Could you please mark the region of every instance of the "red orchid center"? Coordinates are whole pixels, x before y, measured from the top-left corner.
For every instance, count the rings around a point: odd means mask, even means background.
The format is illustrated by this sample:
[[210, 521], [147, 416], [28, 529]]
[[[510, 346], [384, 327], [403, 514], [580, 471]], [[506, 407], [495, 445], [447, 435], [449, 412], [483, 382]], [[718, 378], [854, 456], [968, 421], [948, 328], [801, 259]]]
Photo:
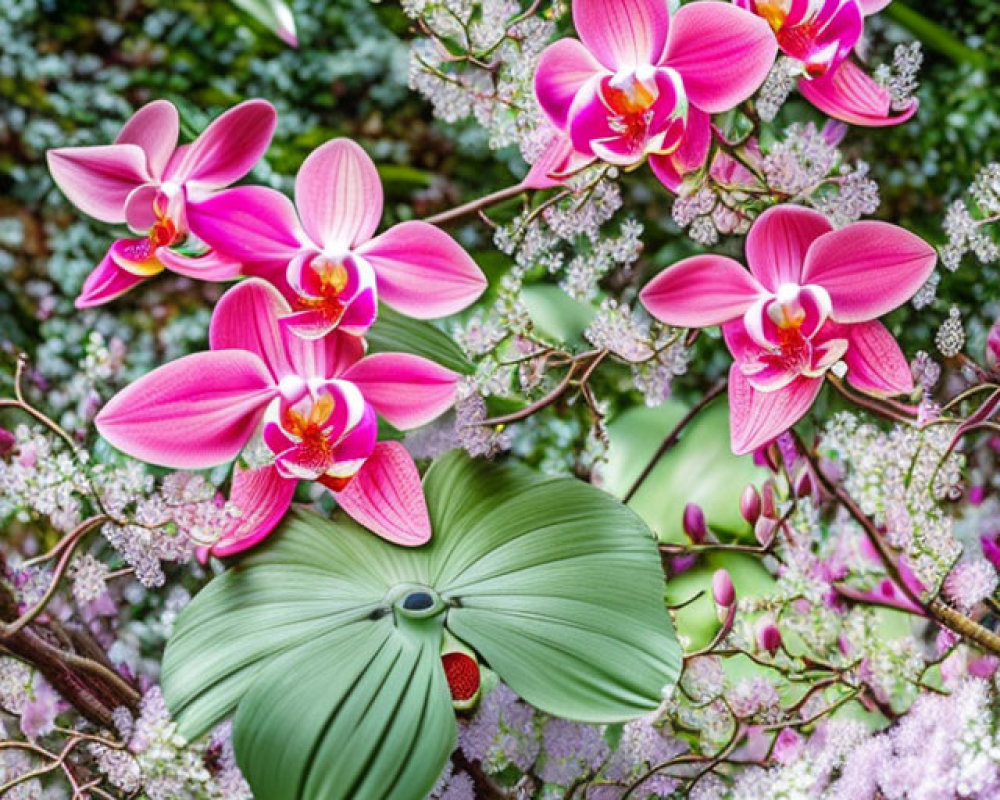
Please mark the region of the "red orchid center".
[[[332, 395], [324, 393], [315, 398], [307, 412], [295, 407], [286, 408], [282, 416], [282, 428], [298, 441], [294, 447], [296, 460], [321, 472], [333, 459], [336, 446], [329, 423], [335, 407], [335, 401]], [[340, 479], [340, 484], [334, 490], [338, 490], [348, 483], [350, 478]]]
[[650, 134], [650, 126], [654, 117], [653, 107], [659, 98], [659, 93], [654, 79], [644, 80], [634, 73], [620, 74], [604, 79], [602, 86], [602, 97], [605, 104], [614, 116], [609, 122], [610, 127], [623, 138], [638, 145], [644, 143]]
[[603, 87], [604, 99], [611, 110], [624, 117], [643, 114], [651, 108], [657, 99], [658, 93], [654, 83], [641, 80], [635, 73], [623, 75], [616, 75], [606, 82]]
[[151, 245], [153, 249], [161, 247], [168, 247], [174, 244], [181, 238], [176, 225], [169, 217], [164, 216], [159, 218], [150, 230], [149, 239]]
[[846, 351], [846, 342], [822, 335], [830, 313], [829, 295], [820, 287], [782, 284], [775, 295], [748, 311], [744, 319], [748, 335], [756, 346], [756, 352], [747, 355], [741, 367], [753, 385], [762, 390], [779, 387], [795, 377], [802, 375], [817, 377], [830, 368]]
[[346, 306], [341, 297], [348, 285], [350, 277], [348, 270], [342, 261], [330, 259], [322, 254], [313, 258], [303, 276], [303, 288], [305, 293], [299, 295], [299, 304], [302, 309], [321, 310], [329, 319], [338, 319], [343, 313]]

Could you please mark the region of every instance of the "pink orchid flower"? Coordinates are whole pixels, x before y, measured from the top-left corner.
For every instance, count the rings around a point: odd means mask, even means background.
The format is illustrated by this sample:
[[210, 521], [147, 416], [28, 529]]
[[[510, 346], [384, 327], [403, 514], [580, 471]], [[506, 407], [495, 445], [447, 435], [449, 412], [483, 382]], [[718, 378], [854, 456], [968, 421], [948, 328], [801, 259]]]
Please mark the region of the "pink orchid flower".
[[622, 166], [636, 165], [648, 156], [657, 175], [671, 179], [704, 163], [711, 139], [709, 114], [726, 112], [751, 96], [760, 87], [773, 63], [778, 47], [770, 27], [757, 16], [723, 3], [704, 0], [687, 4], [671, 15], [665, 0], [573, 0], [573, 19], [581, 40], [563, 39], [549, 46], [542, 54], [534, 79], [537, 101], [555, 126], [567, 133], [576, 153]]
[[264, 277], [281, 289], [292, 305], [287, 316], [281, 320], [282, 326], [305, 338], [320, 338], [335, 329], [361, 336], [375, 321], [378, 297], [404, 314], [422, 319], [444, 316], [462, 310], [480, 296], [488, 282], [471, 257], [448, 234], [421, 220], [404, 222], [373, 238], [384, 208], [382, 187], [375, 165], [361, 147], [346, 138], [326, 142], [307, 157], [296, 177], [294, 206], [282, 193], [264, 187], [236, 187], [190, 207], [190, 222], [197, 235], [219, 252], [244, 264], [246, 271]]
[[722, 326], [725, 341], [735, 360], [728, 376], [732, 449], [738, 454], [748, 453], [774, 439], [804, 416], [819, 393], [828, 370], [841, 360], [847, 367], [847, 380], [859, 390], [881, 396], [910, 393], [913, 389], [911, 370], [895, 339], [877, 318], [905, 303], [928, 280], [936, 261], [936, 251], [920, 238], [896, 226], [876, 221], [858, 222], [836, 231], [821, 213], [795, 205], [774, 206], [759, 217], [747, 234], [746, 249], [749, 272], [733, 259], [706, 254], [683, 260], [664, 271], [645, 287], [640, 298], [652, 315], [668, 324], [686, 327]]
[[430, 526], [415, 464], [398, 443], [377, 443], [376, 413], [403, 431], [427, 423], [453, 405], [458, 374], [424, 358], [399, 352], [365, 356], [363, 339], [339, 333], [318, 339], [302, 339], [279, 327], [278, 320], [291, 313], [286, 299], [269, 283], [253, 277], [232, 287], [217, 304], [210, 326], [210, 351], [188, 355], [152, 371], [111, 398], [94, 421], [103, 438], [130, 456], [175, 469], [206, 469], [235, 459], [253, 439], [254, 461], [264, 460], [265, 466], [235, 468], [231, 500], [244, 513], [211, 549], [216, 556], [231, 555], [254, 545], [268, 534], [286, 513], [299, 480], [316, 481], [332, 490], [346, 512], [389, 541], [407, 545], [421, 544], [430, 537]]
[[913, 101], [898, 113], [893, 114], [890, 93], [871, 78], [848, 58], [862, 37], [864, 18], [881, 11], [891, 0], [733, 0], [737, 5], [765, 19], [773, 29], [782, 52], [801, 63], [804, 75], [799, 82], [799, 90], [807, 100], [829, 116], [855, 125], [877, 127], [899, 124], [909, 119], [917, 111], [917, 100]]
[[77, 309], [98, 306], [113, 299], [165, 269], [202, 280], [227, 280], [238, 276], [240, 264], [211, 253], [198, 258], [188, 257], [170, 248], [186, 243], [189, 234], [187, 206], [244, 177], [268, 149], [276, 124], [276, 111], [266, 100], [252, 100], [239, 104], [218, 117], [191, 144], [178, 147], [179, 117], [176, 108], [166, 100], [158, 100], [141, 107], [121, 130], [113, 145], [60, 148], [47, 152], [48, 165], [54, 181], [73, 204], [93, 218], [112, 224], [126, 224], [142, 237], [116, 240], [105, 257], [88, 277], [76, 302]]

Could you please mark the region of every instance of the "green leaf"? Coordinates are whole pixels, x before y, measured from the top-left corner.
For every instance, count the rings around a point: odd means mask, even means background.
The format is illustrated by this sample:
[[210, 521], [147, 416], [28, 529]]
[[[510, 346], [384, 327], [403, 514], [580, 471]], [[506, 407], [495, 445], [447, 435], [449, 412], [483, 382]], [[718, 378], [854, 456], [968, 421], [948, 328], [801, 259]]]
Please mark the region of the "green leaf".
[[294, 17], [290, 7], [282, 0], [230, 0], [234, 5], [251, 16], [288, 44], [295, 45], [297, 35]]
[[406, 317], [384, 306], [380, 306], [378, 319], [366, 336], [371, 352], [401, 352], [422, 356], [462, 374], [470, 374], [474, 369], [457, 343], [443, 331], [428, 322]]
[[535, 284], [524, 287], [522, 294], [529, 315], [541, 334], [558, 342], [573, 344], [585, 344], [583, 333], [590, 324], [596, 314], [594, 306], [573, 299], [558, 287], [550, 284]]
[[[730, 447], [727, 402], [720, 398], [703, 411], [687, 428], [679, 442], [662, 457], [629, 504], [643, 518], [662, 541], [680, 543], [687, 541], [682, 528], [683, 509], [688, 502], [695, 502], [702, 506], [709, 526], [718, 533], [752, 541], [752, 531], [739, 514], [739, 497], [747, 483], [759, 485], [767, 478], [767, 471], [754, 465], [752, 456], [734, 456]], [[605, 474], [606, 488], [616, 496], [623, 498], [663, 440], [688, 410], [677, 401], [670, 401], [656, 408], [634, 408], [623, 413], [609, 424], [610, 446]]]
[[[680, 650], [663, 603], [664, 584], [656, 544], [640, 518], [602, 491], [573, 479], [545, 479], [523, 466], [490, 464], [453, 452], [436, 461], [423, 481], [434, 533], [430, 544], [413, 550], [392, 546], [340, 515], [332, 521], [295, 509], [265, 546], [210, 583], [181, 614], [165, 654], [162, 681], [166, 698], [186, 737], [197, 737], [234, 712], [234, 743], [238, 760], [258, 800], [335, 800], [339, 798], [424, 798], [454, 746], [455, 722], [440, 656], [444, 628], [471, 648], [515, 691], [545, 712], [587, 722], [621, 722], [655, 709], [680, 672]], [[406, 609], [418, 593], [431, 605], [425, 610]]]

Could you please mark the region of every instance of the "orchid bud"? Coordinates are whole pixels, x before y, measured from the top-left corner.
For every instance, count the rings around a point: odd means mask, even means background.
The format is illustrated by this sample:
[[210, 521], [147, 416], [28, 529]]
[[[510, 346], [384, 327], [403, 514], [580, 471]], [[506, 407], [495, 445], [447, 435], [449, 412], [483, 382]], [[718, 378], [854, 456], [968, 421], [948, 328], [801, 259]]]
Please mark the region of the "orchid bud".
[[761, 619], [757, 627], [756, 634], [756, 641], [759, 649], [767, 652], [773, 657], [782, 645], [782, 637], [779, 629], [772, 619], [766, 617]]
[[736, 596], [735, 589], [730, 576], [726, 569], [719, 569], [713, 574], [712, 585], [712, 593], [720, 620], [724, 620], [736, 600]]
[[1000, 320], [991, 327], [987, 338], [985, 355], [987, 364], [992, 372], [1000, 372]]
[[761, 512], [761, 499], [760, 494], [757, 489], [753, 484], [748, 484], [744, 489], [740, 499], [740, 512], [742, 516], [750, 525], [754, 525], [760, 516]]
[[4, 428], [0, 428], [0, 457], [6, 456], [13, 451], [16, 444], [16, 437], [12, 432]]
[[700, 544], [705, 541], [707, 534], [707, 528], [704, 513], [701, 507], [695, 503], [688, 503], [684, 508], [682, 524], [685, 533], [694, 544]]
[[766, 517], [760, 517], [754, 526], [754, 535], [760, 546], [765, 548], [769, 547], [773, 540], [778, 527], [777, 521]]
[[773, 482], [769, 480], [764, 483], [761, 492], [762, 503], [761, 506], [761, 513], [768, 518], [775, 519], [779, 516], [778, 509], [778, 504], [775, 487]]
[[445, 630], [441, 654], [442, 664], [450, 691], [454, 709], [461, 711], [471, 710], [475, 706], [480, 696], [481, 676], [479, 664], [474, 652]]
[[798, 474], [795, 479], [793, 488], [796, 497], [803, 498], [812, 494], [813, 488], [813, 481], [811, 471], [807, 468], [803, 468]]

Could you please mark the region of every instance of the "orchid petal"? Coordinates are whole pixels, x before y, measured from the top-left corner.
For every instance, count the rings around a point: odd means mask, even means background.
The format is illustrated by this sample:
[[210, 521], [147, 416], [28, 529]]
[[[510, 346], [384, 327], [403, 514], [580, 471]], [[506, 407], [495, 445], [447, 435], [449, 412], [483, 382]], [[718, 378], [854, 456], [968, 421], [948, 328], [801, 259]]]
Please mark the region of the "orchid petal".
[[862, 69], [850, 61], [845, 61], [819, 78], [808, 79], [804, 78], [799, 81], [799, 89], [802, 95], [819, 110], [836, 119], [858, 126], [875, 127], [893, 126], [906, 122], [917, 112], [918, 102], [915, 97], [906, 108], [896, 112], [892, 109], [891, 96], [887, 89], [878, 84]]
[[147, 276], [139, 275], [123, 269], [117, 265], [109, 252], [88, 276], [84, 282], [80, 295], [76, 299], [74, 304], [77, 309], [84, 309], [99, 306], [121, 296], [146, 279]]
[[345, 311], [337, 327], [346, 334], [357, 336], [363, 336], [372, 326], [376, 320], [378, 312], [378, 304], [375, 290], [371, 286], [361, 290], [354, 298]]
[[879, 12], [889, 5], [892, 0], [858, 0], [862, 13], [866, 16], [870, 16]]
[[160, 261], [158, 255], [160, 249], [147, 237], [131, 239], [117, 239], [109, 249], [108, 254], [120, 268], [141, 277], [152, 277], [163, 271], [163, 265]]
[[386, 540], [403, 546], [417, 546], [425, 543], [431, 538], [431, 526], [419, 474], [412, 457], [399, 442], [383, 442], [378, 444], [359, 472], [343, 490], [335, 493], [338, 504], [354, 520]]
[[845, 327], [849, 345], [844, 360], [848, 368], [847, 379], [851, 384], [862, 391], [879, 396], [910, 394], [914, 389], [913, 375], [908, 362], [895, 338], [881, 322], [871, 321]]
[[174, 105], [167, 100], [156, 100], [143, 106], [126, 122], [115, 141], [116, 144], [133, 144], [139, 146], [145, 154], [150, 176], [155, 179], [161, 178], [169, 160], [177, 145], [179, 133], [179, 115]]
[[708, 113], [718, 113], [728, 111], [750, 97], [763, 83], [774, 62], [777, 51], [777, 41], [767, 22], [751, 13], [727, 3], [706, 0], [682, 6], [676, 13], [672, 21], [663, 65], [671, 67], [681, 74], [690, 102]]
[[680, 144], [675, 151], [669, 154], [651, 154], [648, 160], [653, 172], [663, 185], [673, 192], [677, 192], [686, 176], [704, 166], [711, 145], [712, 133], [710, 116], [692, 105], [689, 109], [685, 130]]
[[247, 550], [263, 540], [281, 520], [291, 504], [298, 482], [281, 476], [273, 465], [248, 470], [237, 463], [234, 469], [230, 501], [241, 513], [240, 517], [232, 523], [211, 548], [211, 554], [221, 558]]
[[101, 435], [115, 447], [131, 456], [157, 465], [180, 469], [199, 469], [217, 466], [233, 459], [251, 437], [266, 406], [278, 391], [267, 368], [257, 355], [244, 351], [228, 350], [192, 354], [162, 366], [131, 384], [112, 398], [96, 417], [95, 424]]
[[379, 296], [387, 304], [404, 314], [419, 319], [447, 316], [466, 308], [480, 296], [488, 285], [485, 276], [472, 258], [452, 237], [430, 224], [420, 221], [410, 221], [396, 225], [359, 249], [359, 254], [369, 261], [375, 271]]
[[818, 284], [826, 289], [832, 302], [832, 318], [839, 322], [862, 322], [877, 318], [905, 303], [926, 283], [935, 266], [937, 255], [935, 249], [919, 237], [897, 226], [878, 221], [862, 221], [823, 235], [814, 242], [807, 253], [802, 274], [802, 284]]
[[193, 233], [217, 252], [244, 264], [249, 271], [273, 272], [284, 269], [302, 248], [299, 222], [291, 201], [281, 193], [264, 187], [246, 186], [223, 191], [199, 203], [189, 203], [187, 207], [188, 222]]
[[526, 188], [541, 190], [561, 185], [567, 176], [573, 174], [593, 162], [593, 157], [582, 155], [575, 150], [571, 140], [565, 132], [551, 126], [551, 137], [542, 152], [532, 165], [528, 174], [521, 185]]
[[217, 118], [188, 146], [177, 151], [166, 168], [165, 177], [177, 183], [194, 182], [207, 189], [217, 189], [227, 186], [245, 176], [263, 156], [269, 147], [277, 122], [277, 115], [273, 106], [265, 100], [251, 99], [231, 108]]
[[783, 283], [805, 284], [802, 276], [803, 266], [810, 246], [822, 235], [833, 230], [833, 226], [823, 214], [815, 210], [795, 205], [787, 204], [770, 208], [757, 219], [748, 233], [745, 246], [748, 265], [755, 277], [771, 292], [776, 292]]
[[283, 335], [299, 337], [308, 340], [318, 340], [328, 335], [338, 328], [339, 318], [333, 316], [321, 309], [307, 309], [286, 315], [278, 321]]
[[574, 25], [586, 48], [608, 69], [616, 72], [619, 68], [656, 64], [662, 54], [670, 26], [669, 10], [665, 0], [573, 0], [572, 7]]
[[823, 382], [821, 378], [801, 377], [779, 390], [764, 393], [753, 388], [736, 363], [729, 371], [729, 393], [731, 444], [733, 452], [738, 455], [748, 453], [766, 444], [791, 427], [807, 413], [822, 388]]
[[150, 180], [145, 152], [136, 144], [114, 144], [89, 147], [71, 147], [49, 150], [46, 155], [50, 173], [58, 187], [75, 206], [88, 215], [102, 222], [118, 224], [126, 222], [125, 207], [129, 195], [134, 189]]
[[136, 187], [127, 197], [124, 209], [126, 223], [132, 231], [143, 234], [149, 231], [160, 219], [157, 213], [156, 204], [161, 194], [161, 189], [157, 184], [148, 183]]
[[313, 378], [331, 379], [342, 377], [347, 369], [362, 359], [365, 352], [365, 343], [362, 338], [337, 331], [320, 339], [310, 340], [289, 334], [285, 334], [285, 344], [294, 373], [307, 380]]
[[706, 327], [727, 322], [745, 313], [764, 292], [763, 288], [751, 274], [737, 262], [725, 257], [706, 254], [685, 259], [662, 272], [641, 291], [640, 299], [649, 312], [662, 322], [681, 327]]
[[359, 145], [349, 139], [333, 139], [315, 149], [301, 166], [295, 182], [295, 202], [307, 234], [320, 249], [335, 250], [352, 250], [372, 237], [381, 219], [383, 207], [383, 192], [381, 182], [373, 161]]
[[448, 409], [454, 402], [459, 375], [425, 358], [404, 353], [379, 353], [367, 357], [347, 369], [342, 377], [356, 385], [370, 405], [392, 425], [402, 430], [418, 427], [431, 421]]
[[534, 85], [536, 96], [540, 105], [554, 125], [561, 129], [565, 127], [573, 100], [579, 90], [594, 74], [602, 71], [601, 66], [578, 40], [571, 39], [561, 39], [544, 50], [540, 58], [535, 72]]
[[626, 166], [641, 161], [645, 154], [644, 143], [627, 138], [612, 127], [611, 120], [612, 115], [602, 99], [600, 92], [601, 86], [600, 75], [585, 85], [576, 96], [569, 115], [569, 135], [573, 149], [585, 157], [593, 157], [598, 154], [595, 150], [595, 144], [602, 145], [600, 155], [602, 159], [621, 166]]
[[168, 248], [159, 248], [156, 256], [165, 268], [177, 274], [197, 280], [213, 282], [222, 282], [237, 279], [242, 273], [242, 263], [212, 250], [200, 256], [187, 256]]
[[261, 279], [252, 278], [238, 284], [227, 291], [218, 302], [213, 312], [209, 330], [209, 340], [212, 351], [239, 350], [247, 351], [258, 356], [269, 371], [274, 383], [279, 383], [284, 376], [296, 374], [287, 352], [285, 340], [279, 331], [278, 320], [292, 312], [288, 304], [277, 289]]

